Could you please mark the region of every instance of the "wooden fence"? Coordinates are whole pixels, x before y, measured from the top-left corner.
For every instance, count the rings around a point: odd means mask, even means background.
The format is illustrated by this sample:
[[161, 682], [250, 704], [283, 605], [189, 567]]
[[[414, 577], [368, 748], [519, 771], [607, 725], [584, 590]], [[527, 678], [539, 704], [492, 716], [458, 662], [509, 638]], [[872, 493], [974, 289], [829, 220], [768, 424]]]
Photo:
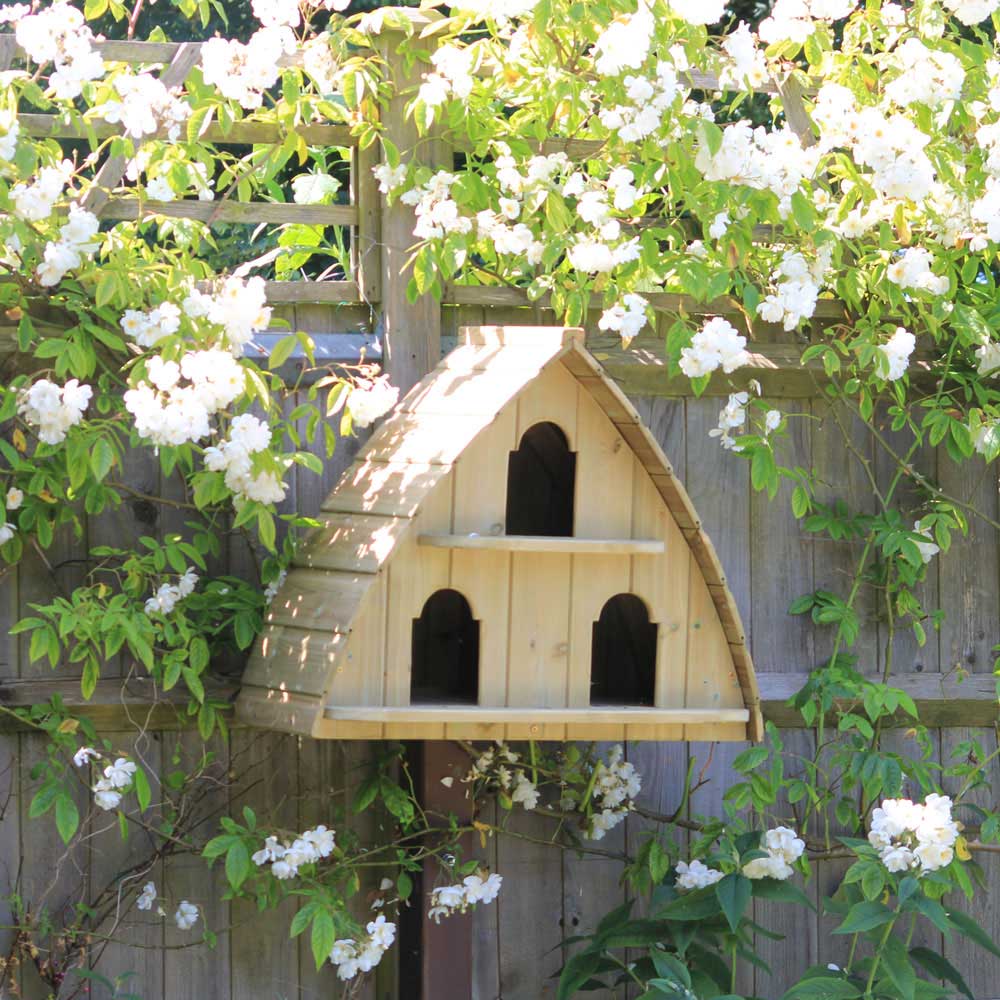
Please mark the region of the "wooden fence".
[[[747, 629], [768, 718], [780, 725], [789, 750], [808, 754], [812, 739], [784, 703], [829, 651], [829, 633], [785, 612], [792, 599], [819, 586], [843, 593], [858, 553], [853, 546], [803, 534], [783, 494], [773, 503], [750, 489], [747, 463], [708, 438], [729, 382], [713, 381], [704, 399], [690, 398], [685, 381], [666, 376], [661, 335], [643, 336], [627, 352], [596, 330], [596, 317], [588, 317], [589, 344], [631, 396], [681, 476], [725, 567]], [[401, 272], [414, 224], [408, 208], [384, 204], [371, 178], [374, 151], [360, 150], [342, 126], [304, 125], [307, 143], [353, 148], [350, 204], [304, 207], [240, 202], [141, 204], [115, 190], [124, 164], [107, 161], [99, 176], [108, 190], [91, 202], [107, 219], [131, 219], [141, 211], [213, 221], [298, 221], [351, 228], [352, 272], [343, 281], [269, 283], [277, 317], [318, 337], [329, 360], [353, 358], [358, 342], [384, 336], [386, 366], [405, 389], [432, 365], [462, 325], [554, 322], [543, 302], [529, 305], [522, 289], [447, 287], [442, 304], [427, 298], [407, 305]], [[333, 969], [314, 972], [307, 944], [287, 939], [290, 910], [262, 915], [246, 904], [223, 902], [221, 880], [206, 877], [202, 861], [191, 858], [155, 874], [172, 899], [189, 898], [202, 906], [208, 925], [220, 931], [218, 948], [184, 949], [171, 921], [132, 912], [125, 920], [124, 943], [107, 947], [98, 966], [107, 974], [136, 973], [123, 989], [147, 1000], [317, 998], [332, 995]], [[506, 879], [500, 900], [475, 914], [474, 1000], [538, 1000], [552, 995], [564, 939], [591, 929], [602, 914], [624, 898], [618, 861], [577, 857], [543, 845], [544, 823], [521, 813], [512, 826], [532, 838], [490, 840], [485, 857]], [[995, 532], [974, 521], [970, 534], [930, 565], [925, 604], [946, 611], [944, 626], [921, 649], [904, 633], [894, 640], [895, 681], [918, 698], [941, 761], [962, 741], [977, 736], [988, 752], [997, 746], [992, 647], [1000, 642], [1000, 546]], [[0, 896], [14, 886], [27, 903], [59, 909], [126, 866], [129, 848], [121, 848], [116, 830], [94, 829], [77, 852], [58, 867], [63, 850], [52, 823], [27, 817], [42, 740], [9, 727], [0, 733]], [[886, 481], [891, 473], [863, 425], [830, 410], [821, 393], [822, 373], [798, 360], [808, 339], [761, 327], [750, 366], [733, 376], [735, 385], [755, 377], [768, 400], [789, 416], [791, 463], [818, 470], [824, 497], [862, 508], [873, 502], [858, 454]], [[239, 775], [235, 787], [204, 804], [206, 832], [222, 810], [246, 803], [289, 826], [325, 821], [342, 804], [332, 793], [356, 780], [368, 756], [365, 744], [316, 742], [237, 729], [215, 765]], [[80, 557], [90, 546], [167, 533], [184, 519], [143, 499], [160, 491], [160, 471], [152, 456], [137, 452], [122, 477], [122, 511], [86, 520], [83, 542], [61, 536], [44, 557], [31, 554], [0, 582], [6, 625], [24, 615], [29, 604], [75, 586], [81, 579]], [[739, 745], [631, 744], [626, 750], [643, 775], [643, 803], [665, 814], [675, 809], [691, 757], [711, 780], [689, 802], [689, 814], [718, 813]], [[830, 934], [831, 922], [757, 902], [755, 916], [762, 925], [787, 935], [780, 943], [761, 938], [757, 946], [773, 970], [752, 972], [739, 988], [774, 1000], [807, 964], [843, 961], [845, 941]], [[24, 639], [8, 637], [0, 639], [0, 700], [9, 705], [32, 703], [59, 689], [71, 702], [76, 683], [71, 674], [31, 661]], [[88, 712], [117, 745], [126, 744], [149, 709], [148, 693], [137, 679], [121, 694], [122, 663], [112, 663]], [[998, 518], [997, 476], [991, 467], [955, 469], [941, 450], [925, 449], [917, 467], [946, 491]], [[183, 728], [169, 705], [159, 705], [150, 718], [154, 733], [136, 749], [155, 772], [190, 765], [200, 742]], [[321, 479], [296, 466], [284, 509], [313, 514], [356, 448], [344, 441]], [[978, 1000], [1000, 997], [1000, 964], [936, 936], [932, 940], [965, 974]], [[134, 62], [162, 64], [183, 80], [197, 46], [106, 42], [106, 53]], [[875, 602], [865, 609], [859, 670], [877, 676], [885, 665], [886, 631]], [[987, 932], [1000, 941], [1000, 857], [981, 857], [989, 884], [974, 913]], [[398, 98], [382, 119], [397, 148], [423, 150]], [[213, 125], [206, 137], [219, 142], [282, 142], [271, 126], [245, 123], [224, 134]], [[664, 295], [650, 297], [659, 310], [728, 315], [737, 308], [728, 300], [706, 304]], [[412, 995], [387, 964], [364, 997], [392, 1000]], [[613, 853], [639, 845], [645, 823], [631, 818], [600, 845]], [[30, 114], [21, 123], [35, 134], [76, 137], [81, 125]], [[805, 889], [816, 902], [835, 887], [843, 865], [823, 862]], [[241, 538], [225, 538], [225, 565], [236, 574], [250, 571]], [[40, 984], [28, 969], [21, 979], [25, 997], [40, 997]], [[888, 737], [900, 749], [914, 750], [911, 734], [902, 729]], [[17, 54], [10, 39], [0, 39], [0, 68]], [[823, 302], [819, 321], [841, 314], [837, 302]], [[403, 72], [389, 41], [383, 49], [394, 71]], [[219, 691], [234, 691], [237, 678], [219, 678]], [[376, 822], [365, 818], [364, 836], [377, 839]], [[5, 954], [10, 937], [0, 930], [0, 954]]]

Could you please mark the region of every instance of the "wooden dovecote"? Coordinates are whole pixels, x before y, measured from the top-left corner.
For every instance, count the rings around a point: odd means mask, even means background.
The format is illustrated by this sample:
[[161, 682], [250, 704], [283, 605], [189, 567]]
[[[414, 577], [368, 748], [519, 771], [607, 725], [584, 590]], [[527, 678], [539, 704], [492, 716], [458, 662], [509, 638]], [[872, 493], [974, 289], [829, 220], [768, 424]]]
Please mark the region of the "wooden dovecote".
[[243, 681], [236, 712], [246, 723], [327, 738], [759, 740], [762, 730], [757, 685], [738, 612], [712, 545], [669, 462], [632, 405], [583, 346], [583, 331], [557, 328], [477, 327], [462, 330], [461, 345], [411, 391], [373, 436], [322, 506], [321, 526], [305, 541], [269, 612]]

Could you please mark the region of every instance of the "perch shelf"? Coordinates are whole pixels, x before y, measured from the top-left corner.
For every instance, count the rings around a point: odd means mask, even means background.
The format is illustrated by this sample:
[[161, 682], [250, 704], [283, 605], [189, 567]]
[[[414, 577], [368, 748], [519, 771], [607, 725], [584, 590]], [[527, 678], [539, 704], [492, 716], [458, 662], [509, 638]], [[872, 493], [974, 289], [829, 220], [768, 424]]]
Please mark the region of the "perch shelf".
[[327, 707], [324, 713], [326, 719], [333, 721], [392, 723], [420, 723], [529, 724], [551, 722], [575, 724], [607, 724], [688, 725], [718, 723], [747, 723], [751, 714], [744, 708], [666, 708], [610, 706], [576, 708], [492, 707], [443, 704], [402, 706], [345, 706]]
[[578, 555], [662, 555], [665, 551], [664, 540], [650, 539], [609, 539], [569, 537], [423, 533], [418, 536], [418, 545], [435, 548], [541, 553], [554, 553]]

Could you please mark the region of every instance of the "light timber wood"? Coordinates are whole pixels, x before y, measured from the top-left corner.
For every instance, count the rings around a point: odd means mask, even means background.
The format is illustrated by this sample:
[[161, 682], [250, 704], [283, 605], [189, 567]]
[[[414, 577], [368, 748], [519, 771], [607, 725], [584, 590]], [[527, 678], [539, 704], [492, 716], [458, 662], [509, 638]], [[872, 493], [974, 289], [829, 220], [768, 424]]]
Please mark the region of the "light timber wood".
[[[356, 141], [351, 134], [351, 127], [346, 125], [301, 123], [292, 128], [266, 122], [240, 121], [224, 127], [216, 122], [209, 123], [199, 135], [200, 140], [218, 145], [233, 144], [241, 145], [274, 144], [281, 143], [289, 133], [301, 135], [309, 145], [347, 148], [355, 146]], [[120, 125], [99, 119], [90, 119], [85, 122], [54, 115], [28, 113], [18, 115], [19, 124], [24, 131], [32, 136], [74, 139], [87, 139], [92, 135], [100, 141], [121, 134]], [[161, 128], [146, 137], [161, 140], [168, 138], [167, 129]]]
[[346, 643], [338, 652], [332, 679], [325, 697], [328, 704], [378, 704], [383, 702], [386, 681], [385, 660], [387, 621], [387, 582], [385, 574], [379, 574], [366, 597], [362, 610], [352, 622], [351, 631]]
[[[689, 592], [689, 573], [684, 571], [665, 573], [656, 564], [644, 559], [632, 559], [631, 564], [631, 591], [644, 600], [650, 610], [650, 619], [658, 624], [657, 645], [655, 705], [661, 708], [684, 705], [688, 640], [687, 623]], [[632, 531], [662, 538], [667, 552], [674, 556], [685, 553], [686, 542], [650, 478], [637, 461], [633, 471]], [[648, 738], [638, 730], [630, 730], [630, 739]], [[679, 727], [669, 738], [683, 739], [683, 731]]]
[[[442, 301], [447, 304], [457, 305], [508, 306], [532, 306], [543, 309], [548, 308], [548, 296], [544, 295], [535, 301], [530, 300], [526, 289], [506, 286], [484, 286], [450, 285], [445, 288]], [[704, 302], [689, 296], [674, 293], [658, 292], [644, 295], [654, 309], [669, 312], [683, 312], [698, 316], [725, 315], [743, 316], [741, 304], [734, 298], [726, 297]], [[814, 316], [819, 319], [845, 320], [847, 314], [843, 303], [830, 299], [819, 299]]]
[[378, 163], [378, 143], [372, 143], [365, 148], [353, 147], [351, 165], [350, 203], [357, 208], [357, 220], [352, 235], [351, 254], [352, 272], [356, 277], [362, 299], [369, 304], [381, 301], [382, 291], [381, 258], [381, 218], [378, 186], [373, 171]]
[[380, 462], [359, 457], [345, 473], [338, 487], [322, 504], [321, 510], [342, 513], [365, 513], [412, 518], [434, 490], [446, 480], [449, 469], [442, 465], [424, 465], [402, 462]]
[[253, 201], [247, 202], [227, 200], [207, 201], [184, 199], [173, 201], [144, 200], [129, 198], [109, 198], [101, 213], [102, 217], [117, 221], [131, 221], [156, 216], [191, 219], [207, 222], [246, 223], [333, 225], [353, 226], [357, 224], [358, 212], [356, 207], [349, 205], [307, 205]]
[[[508, 642], [507, 690], [506, 702], [509, 706], [545, 708], [565, 706], [567, 694], [569, 639], [569, 619], [571, 604], [571, 557], [566, 555], [543, 555], [531, 553], [513, 553], [511, 557], [511, 588]], [[565, 725], [546, 724], [542, 731], [550, 738], [565, 738]], [[534, 733], [529, 729], [511, 731], [508, 727], [508, 735], [514, 738], [530, 738]]]
[[359, 454], [359, 459], [377, 462], [410, 463], [451, 466], [461, 453], [492, 419], [492, 414], [467, 414], [458, 419], [454, 416], [439, 414], [428, 414], [397, 411], [382, 424]]
[[546, 369], [522, 393], [517, 400], [517, 439], [519, 443], [526, 430], [539, 423], [551, 422], [557, 425], [565, 434], [571, 451], [577, 451], [577, 399], [579, 388], [575, 379], [561, 364]]
[[432, 548], [570, 554], [575, 556], [594, 555], [657, 555], [665, 553], [664, 542], [653, 539], [606, 539], [544, 536], [468, 535], [421, 533], [417, 540], [420, 546]]
[[302, 280], [298, 281], [267, 281], [265, 285], [267, 298], [270, 303], [339, 304], [354, 304], [362, 302], [357, 283], [351, 280], [339, 281], [327, 281]]
[[323, 526], [314, 532], [297, 552], [295, 565], [312, 569], [375, 572], [389, 557], [410, 523], [409, 518], [370, 514], [340, 513], [320, 514]]
[[243, 675], [244, 683], [277, 690], [319, 696], [325, 690], [337, 658], [347, 642], [347, 630], [330, 631], [287, 625], [267, 624]]
[[[501, 550], [457, 548], [451, 554], [451, 586], [465, 596], [479, 625], [480, 633], [479, 696], [482, 704], [502, 704], [506, 698], [511, 560], [508, 552]], [[453, 477], [453, 505], [451, 529], [460, 532], [480, 532], [503, 531], [506, 513], [507, 456], [516, 445], [516, 406], [507, 406], [456, 462]]]
[[[110, 156], [104, 161], [94, 178], [93, 183], [82, 199], [82, 206], [97, 215], [101, 215], [110, 197], [111, 191], [121, 182], [129, 159], [124, 155]], [[169, 64], [160, 75], [160, 82], [168, 89], [178, 86], [183, 82], [200, 57], [200, 45], [185, 42], [176, 46], [170, 59]], [[138, 140], [133, 143], [137, 150], [142, 142]]]
[[[577, 390], [577, 445], [574, 533], [585, 536], [601, 531], [622, 537], [631, 533], [633, 470], [635, 459], [616, 427], [591, 395]], [[593, 628], [606, 602], [616, 594], [629, 591], [630, 577], [630, 556], [639, 550], [610, 549], [598, 559], [573, 552], [567, 705], [571, 707], [589, 706], [591, 698]], [[567, 738], [618, 739], [620, 732], [601, 729], [594, 720], [596, 729], [586, 729], [567, 724]], [[663, 553], [662, 543], [654, 540], [652, 552]], [[665, 561], [657, 559], [662, 569]]]
[[[452, 495], [450, 489], [441, 489], [424, 505], [414, 522], [414, 530], [404, 540], [397, 555], [388, 567], [388, 614], [385, 638], [385, 704], [398, 706], [409, 704], [410, 698], [413, 621], [419, 617], [426, 601], [435, 592], [449, 587], [450, 560], [448, 552], [419, 553], [417, 549], [416, 534], [422, 527], [436, 527], [451, 524]], [[399, 734], [386, 734], [393, 738]]]
[[284, 585], [271, 603], [266, 619], [267, 624], [291, 626], [301, 629], [316, 629], [329, 632], [349, 632], [355, 617], [359, 612], [370, 583], [370, 575], [355, 572], [325, 571], [306, 569], [291, 569]]
[[630, 723], [663, 724], [745, 723], [750, 717], [746, 708], [684, 708], [668, 709], [623, 707], [605, 708], [554, 708], [476, 707], [443, 704], [407, 706], [327, 706], [323, 714], [329, 720], [396, 722], [472, 722], [529, 724], [540, 722], [546, 725], [568, 723], [603, 723], [617, 725]]
[[503, 535], [505, 528], [507, 479], [509, 454], [517, 445], [516, 406], [506, 407], [461, 456], [455, 466], [453, 486], [454, 502], [451, 530], [467, 537], [474, 533], [481, 538]]
[[[255, 722], [269, 714], [283, 727], [308, 720], [316, 736], [359, 736], [343, 719], [316, 722], [315, 699], [331, 704], [405, 708], [409, 702], [413, 623], [431, 594], [451, 586], [468, 600], [480, 630], [480, 704], [503, 704], [511, 708], [584, 709], [590, 700], [593, 627], [607, 601], [617, 594], [636, 593], [645, 604], [658, 634], [656, 708], [748, 709], [749, 729], [732, 720], [721, 724], [658, 722], [632, 716], [627, 724], [586, 716], [584, 722], [545, 722], [422, 721], [424, 738], [503, 735], [509, 738], [675, 738], [683, 734], [733, 740], [761, 734], [759, 698], [741, 621], [718, 558], [685, 491], [636, 409], [582, 345], [581, 330], [476, 326], [461, 329], [462, 348], [414, 387], [374, 435], [323, 505], [324, 522], [307, 541], [269, 610], [264, 637], [250, 664], [248, 714]], [[575, 537], [505, 536], [507, 457], [529, 428], [545, 420], [560, 426], [576, 456]], [[380, 724], [377, 736], [412, 738], [405, 719]], [[636, 535], [640, 522], [652, 530]]]

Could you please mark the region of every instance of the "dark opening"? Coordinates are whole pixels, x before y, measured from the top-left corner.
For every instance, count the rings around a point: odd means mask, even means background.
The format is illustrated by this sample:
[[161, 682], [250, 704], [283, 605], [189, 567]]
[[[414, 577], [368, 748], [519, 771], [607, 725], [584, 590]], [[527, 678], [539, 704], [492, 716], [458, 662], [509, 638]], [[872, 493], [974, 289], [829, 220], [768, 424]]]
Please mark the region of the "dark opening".
[[573, 535], [573, 512], [575, 485], [576, 454], [570, 451], [566, 435], [558, 426], [549, 421], [534, 425], [525, 432], [517, 450], [510, 453], [508, 469], [506, 518], [506, 534], [511, 535], [527, 535], [569, 537]]
[[650, 622], [647, 608], [641, 599], [631, 594], [618, 594], [607, 601], [593, 627], [592, 650], [591, 705], [654, 705], [657, 632], [657, 625]]
[[420, 617], [413, 621], [412, 650], [411, 703], [446, 702], [476, 704], [478, 699], [479, 647], [479, 622], [474, 619], [467, 600], [455, 590], [447, 589], [435, 592], [426, 602]]

